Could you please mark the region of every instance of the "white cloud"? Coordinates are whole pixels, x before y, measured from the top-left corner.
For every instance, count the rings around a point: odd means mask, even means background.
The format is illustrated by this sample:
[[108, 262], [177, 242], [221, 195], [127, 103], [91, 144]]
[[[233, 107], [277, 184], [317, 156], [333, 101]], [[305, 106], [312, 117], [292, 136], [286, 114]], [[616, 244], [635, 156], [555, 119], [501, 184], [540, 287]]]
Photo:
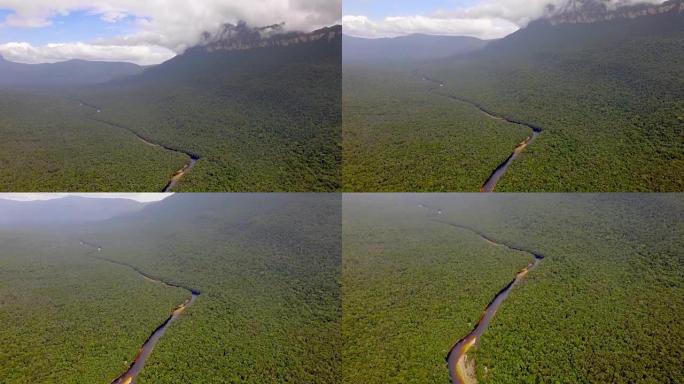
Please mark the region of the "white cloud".
[[115, 45], [100, 45], [81, 43], [55, 43], [37, 47], [25, 42], [13, 43], [0, 44], [0, 54], [7, 60], [24, 63], [37, 63], [56, 62], [74, 59], [78, 59], [98, 61], [112, 61], [129, 62], [144, 65], [156, 64], [167, 60], [175, 56], [175, 52], [161, 46], [149, 45], [133, 45], [129, 46]]
[[[341, 21], [341, 0], [133, 0], [0, 0], [0, 9], [8, 9], [13, 12], [4, 21], [0, 21], [0, 27], [40, 28], [51, 24], [54, 17], [80, 11], [95, 15], [107, 22], [115, 22], [127, 17], [132, 18], [138, 31], [131, 35], [94, 41], [86, 41], [79, 47], [73, 42], [57, 41], [53, 43], [73, 43], [69, 45], [34, 47], [32, 62], [44, 57], [46, 62], [51, 57], [58, 56], [71, 49], [84, 55], [114, 51], [109, 57], [137, 57], [142, 54], [147, 56], [144, 63], [161, 62], [161, 48], [178, 53], [198, 42], [202, 31], [216, 32], [225, 22], [235, 23], [244, 19], [249, 25], [259, 26], [285, 22], [286, 29], [308, 31]], [[127, 47], [146, 47], [144, 51], [126, 53]], [[96, 45], [105, 47], [98, 51]]]
[[[381, 20], [374, 20], [362, 15], [344, 15], [343, 22], [345, 33], [353, 36], [374, 38], [381, 37], [392, 37], [416, 33], [469, 36], [485, 39], [499, 38], [507, 35], [526, 25], [531, 21], [544, 16], [547, 5], [552, 5], [557, 8], [566, 4], [571, 0], [481, 0], [473, 6], [444, 11], [436, 11], [423, 15], [395, 17], [387, 17]], [[619, 6], [640, 3], [661, 3], [666, 0], [604, 0], [611, 9]]]
[[106, 198], [127, 199], [145, 203], [149, 202], [160, 201], [174, 194], [172, 193], [0, 193], [0, 199], [20, 201], [52, 200], [72, 196], [76, 196], [90, 198]]
[[492, 39], [507, 35], [517, 30], [518, 26], [507, 20], [496, 18], [439, 18], [423, 16], [395, 17], [389, 17], [379, 21], [372, 20], [365, 16], [343, 16], [344, 32], [349, 35], [368, 38], [393, 37], [416, 33], [442, 35], [472, 36], [484, 39]]

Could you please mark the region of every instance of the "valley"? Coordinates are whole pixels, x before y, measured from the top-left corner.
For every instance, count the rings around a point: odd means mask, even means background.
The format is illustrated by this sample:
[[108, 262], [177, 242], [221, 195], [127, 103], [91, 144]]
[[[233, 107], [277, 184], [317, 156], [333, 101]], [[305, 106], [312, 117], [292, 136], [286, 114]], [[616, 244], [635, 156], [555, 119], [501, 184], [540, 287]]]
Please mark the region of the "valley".
[[[211, 40], [194, 47], [164, 63], [110, 79], [102, 74], [100, 83], [87, 76], [64, 84], [40, 83], [53, 71], [66, 71], [86, 63], [63, 63], [39, 66], [9, 63], [20, 69], [15, 83], [5, 83], [0, 78], [0, 134], [7, 137], [0, 175], [0, 190], [11, 191], [161, 191], [334, 191], [340, 188], [339, 168], [341, 69], [341, 27], [337, 26], [302, 34], [283, 33], [262, 41], [242, 42], [238, 50], [220, 40]], [[147, 148], [141, 144], [153, 144], [158, 147]], [[123, 138], [126, 129], [131, 137]], [[133, 145], [124, 141], [139, 141]]]
[[680, 261], [682, 253], [682, 196], [662, 194], [371, 194], [345, 196], [343, 228], [343, 336], [344, 344], [343, 369], [345, 382], [434, 383], [477, 383], [570, 381], [595, 383], [676, 382], [683, 373], [679, 363], [683, 331], [681, 297], [684, 279]]
[[185, 164], [185, 155], [167, 151], [162, 148], [146, 145], [129, 132], [88, 119], [83, 107], [79, 107], [78, 102], [62, 97], [43, 93], [22, 91], [0, 91], [0, 123], [3, 135], [0, 154], [0, 191], [33, 191], [38, 190], [53, 191], [76, 190], [96, 192], [133, 190], [146, 191], [159, 191], [167, 183], [171, 174]]
[[0, 348], [0, 374], [7, 383], [41, 382], [148, 383], [208, 382], [220, 380], [248, 383], [270, 383], [293, 382], [334, 383], [340, 380], [338, 353], [340, 310], [339, 286], [335, 277], [339, 272], [339, 197], [323, 195], [282, 195], [181, 194], [104, 221], [54, 225], [49, 223], [2, 226], [3, 249], [0, 253], [0, 294], [3, 344]]
[[160, 192], [172, 192], [184, 175], [192, 170], [197, 162], [200, 158], [200, 156], [190, 152], [156, 143], [142, 136], [133, 129], [121, 125], [97, 118], [93, 113], [98, 114], [102, 113], [102, 108], [80, 101], [78, 105], [90, 108], [91, 110], [91, 115], [87, 117], [90, 120], [117, 128], [127, 130], [137, 137], [142, 142], [150, 146], [164, 149], [168, 151], [184, 154], [189, 158], [187, 163], [183, 165], [183, 167], [173, 173], [168, 183], [164, 187]]
[[447, 206], [443, 204], [436, 205], [430, 196], [426, 201], [419, 195], [347, 195], [344, 200], [343, 243], [344, 254], [342, 275], [343, 297], [343, 375], [345, 383], [448, 383], [451, 373], [446, 359], [455, 345], [476, 327], [483, 310], [497, 293], [522, 269], [531, 261], [528, 253], [502, 247], [468, 229], [451, 227], [437, 221], [437, 209], [429, 213], [425, 206]]
[[[346, 191], [383, 191], [387, 192], [495, 190], [499, 192], [673, 192], [681, 191], [684, 147], [681, 138], [683, 126], [682, 85], [681, 55], [684, 38], [684, 15], [679, 0], [670, 0], [656, 11], [627, 12], [628, 17], [605, 15], [591, 22], [591, 9], [577, 18], [585, 21], [576, 23], [560, 18], [535, 20], [504, 38], [487, 41], [483, 48], [466, 50], [449, 56], [413, 61], [403, 58], [397, 51], [398, 39], [366, 40], [365, 52], [359, 49], [344, 53], [344, 182]], [[455, 106], [449, 114], [453, 125], [464, 125], [462, 139], [452, 153], [467, 153], [466, 160], [453, 156], [446, 158], [418, 138], [421, 133], [436, 129], [433, 121], [447, 116], [441, 102], [427, 102], [426, 86], [394, 80], [414, 73], [427, 79], [438, 79], [436, 92], [516, 122], [525, 122], [534, 132], [510, 143], [505, 151], [480, 128], [485, 123], [471, 124], [469, 115]], [[480, 167], [485, 156], [499, 157], [499, 162], [490, 167], [490, 173], [482, 178]], [[376, 50], [389, 50], [384, 62], [366, 52], [374, 43]], [[450, 181], [433, 182], [442, 177], [446, 163], [454, 170]], [[398, 139], [375, 149], [380, 135]], [[384, 179], [366, 180], [367, 174], [379, 172]], [[413, 185], [392, 180], [395, 175], [413, 181]], [[407, 113], [421, 110], [422, 122]], [[443, 127], [431, 136], [450, 135]], [[397, 144], [402, 144], [403, 152], [391, 150]], [[375, 89], [370, 93], [368, 81], [374, 81]], [[502, 130], [500, 140], [510, 140]], [[488, 183], [482, 184], [488, 176], [494, 176]], [[389, 166], [402, 167], [394, 172]], [[401, 105], [393, 101], [403, 97]], [[424, 177], [438, 172], [440, 176]], [[414, 165], [403, 158], [413, 159]]]
[[481, 111], [471, 105], [457, 102], [441, 95], [441, 91], [433, 90], [434, 84], [424, 80], [408, 66], [384, 68], [359, 64], [345, 64], [343, 100], [343, 185], [346, 192], [449, 191], [479, 191], [491, 174], [510, 154], [512, 148], [529, 137], [529, 128], [483, 115]]
[[78, 242], [58, 236], [32, 233], [14, 234], [3, 231], [3, 248], [0, 260], [2, 279], [0, 286], [0, 315], [3, 325], [1, 332], [4, 341], [0, 349], [0, 375], [5, 383], [39, 382], [44, 383], [78, 382], [109, 383], [124, 371], [120, 367], [129, 365], [139, 347], [153, 329], [162, 323], [171, 309], [186, 298], [184, 290], [148, 282], [124, 267], [113, 267], [108, 263], [84, 256], [84, 252]]
[[158, 280], [150, 276], [130, 265], [111, 260], [98, 255], [104, 250], [101, 246], [83, 241], [79, 241], [79, 244], [90, 249], [92, 253], [98, 252], [91, 257], [117, 265], [129, 267], [139, 274], [143, 278], [148, 281], [175, 288], [182, 288], [188, 291], [191, 295], [189, 298], [175, 308], [170, 316], [160, 325], [155, 329], [139, 350], [129, 369], [113, 381], [114, 384], [128, 384], [135, 383], [136, 378], [140, 373], [144, 367], [146, 361], [152, 352], [154, 347], [158, 341], [163, 335], [172, 322], [176, 320], [187, 308], [191, 306], [200, 295], [199, 291]]
[[[488, 117], [497, 120], [502, 120], [512, 124], [528, 127], [532, 131], [531, 135], [517, 145], [511, 155], [495, 169], [489, 177], [483, 184], [480, 190], [482, 192], [494, 192], [497, 184], [506, 172], [512, 163], [522, 152], [528, 145], [532, 144], [542, 132], [542, 128], [534, 125], [498, 115], [489, 111], [482, 106], [475, 102], [455, 96], [437, 92], [439, 94], [459, 102], [473, 106], [479, 110]], [[433, 83], [437, 86], [430, 89], [433, 91], [438, 91], [445, 86], [444, 82], [429, 78], [424, 76], [423, 80]]]

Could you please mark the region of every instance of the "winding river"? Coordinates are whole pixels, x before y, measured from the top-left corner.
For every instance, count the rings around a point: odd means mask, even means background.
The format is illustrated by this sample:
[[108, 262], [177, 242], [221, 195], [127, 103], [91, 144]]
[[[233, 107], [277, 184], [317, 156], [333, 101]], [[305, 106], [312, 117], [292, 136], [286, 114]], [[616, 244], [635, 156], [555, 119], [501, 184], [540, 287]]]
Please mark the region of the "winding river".
[[[158, 279], [146, 273], [131, 265], [121, 262], [99, 256], [93, 256], [96, 258], [103, 261], [129, 268], [133, 270], [147, 280], [171, 287], [186, 289], [190, 294], [190, 298], [185, 301], [174, 309], [169, 317], [160, 325], [154, 330], [139, 350], [128, 370], [112, 381], [111, 384], [135, 384], [137, 376], [140, 374], [159, 339], [163, 336], [167, 329], [186, 309], [192, 305], [200, 294], [200, 291], [190, 288]], [[95, 249], [98, 253], [102, 252], [102, 247], [96, 244], [84, 241], [80, 241], [80, 245]]]
[[[147, 145], [165, 149], [166, 150], [186, 155], [189, 159], [187, 163], [170, 177], [169, 181], [160, 192], [171, 192], [176, 187], [183, 176], [184, 176], [192, 170], [201, 156], [195, 153], [166, 145], [150, 140], [131, 128], [126, 126], [99, 118], [95, 116], [87, 116], [88, 119], [94, 121], [117, 128], [126, 130], [133, 134], [141, 141]], [[79, 100], [79, 105], [90, 108], [98, 114], [102, 112], [101, 108], [92, 104]]]
[[467, 98], [460, 97], [442, 92], [437, 91], [445, 86], [444, 82], [423, 75], [423, 80], [438, 86], [430, 89], [439, 95], [471, 106], [476, 108], [482, 113], [488, 117], [493, 119], [507, 122], [513, 124], [523, 126], [532, 130], [531, 135], [517, 145], [512, 153], [493, 171], [489, 177], [483, 184], [481, 188], [481, 192], [494, 192], [499, 181], [513, 162], [532, 142], [536, 140], [543, 130], [542, 128], [536, 125], [501, 115], [489, 110], [480, 104]]
[[484, 333], [495, 316], [497, 311], [509, 295], [512, 289], [522, 281], [530, 271], [534, 270], [545, 257], [540, 253], [511, 244], [497, 240], [474, 228], [433, 218], [437, 215], [443, 215], [441, 209], [428, 206], [420, 203], [420, 207], [427, 209], [435, 222], [474, 233], [493, 246], [501, 246], [516, 251], [527, 253], [533, 256], [533, 261], [517, 273], [514, 279], [498, 292], [487, 306], [473, 330], [454, 344], [446, 357], [451, 384], [472, 384], [477, 382], [474, 373], [474, 361], [469, 363], [467, 353], [479, 340]]

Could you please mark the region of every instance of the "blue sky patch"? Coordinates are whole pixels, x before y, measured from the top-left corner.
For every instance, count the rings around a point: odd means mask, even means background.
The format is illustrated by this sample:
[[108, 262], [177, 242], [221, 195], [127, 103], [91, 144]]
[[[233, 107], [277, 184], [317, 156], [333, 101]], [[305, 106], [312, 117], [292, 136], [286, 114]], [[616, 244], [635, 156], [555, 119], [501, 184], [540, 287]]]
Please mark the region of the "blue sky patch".
[[[4, 26], [0, 28], [0, 43], [15, 42], [27, 42], [35, 46], [51, 43], [78, 42], [87, 42], [99, 38], [107, 38], [135, 33], [134, 17], [128, 17], [113, 23], [102, 21], [99, 15], [95, 15], [88, 12], [72, 12], [67, 15], [57, 15], [51, 19], [52, 25], [40, 28], [21, 28]], [[7, 16], [12, 15], [12, 11], [0, 9], [0, 23], [4, 22]]]

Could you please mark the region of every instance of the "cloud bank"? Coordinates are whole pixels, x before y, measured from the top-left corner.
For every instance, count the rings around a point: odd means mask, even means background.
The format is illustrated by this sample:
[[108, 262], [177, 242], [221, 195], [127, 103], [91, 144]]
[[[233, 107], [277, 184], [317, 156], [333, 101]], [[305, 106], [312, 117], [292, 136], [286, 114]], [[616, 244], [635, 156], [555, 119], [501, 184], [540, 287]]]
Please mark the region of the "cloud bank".
[[[393, 37], [417, 33], [445, 35], [470, 36], [485, 39], [501, 38], [527, 25], [530, 21], [540, 18], [545, 15], [545, 11], [550, 4], [558, 9], [569, 3], [571, 0], [481, 0], [474, 5], [467, 7], [461, 7], [450, 10], [437, 10], [425, 15], [390, 17], [374, 20], [363, 15], [346, 15], [342, 18], [345, 33], [353, 36], [370, 38]], [[641, 3], [662, 3], [666, 0], [603, 0], [610, 8]]]
[[9, 9], [12, 13], [0, 22], [0, 34], [3, 28], [39, 28], [51, 25], [54, 17], [75, 12], [84, 12], [111, 24], [126, 19], [132, 19], [136, 33], [104, 39], [75, 42], [56, 41], [52, 44], [36, 47], [24, 42], [15, 42], [0, 45], [0, 54], [11, 60], [31, 63], [60, 61], [65, 59], [112, 60], [149, 64], [161, 62], [197, 43], [203, 31], [216, 32], [225, 23], [236, 23], [241, 20], [255, 26], [267, 25], [284, 22], [286, 30], [301, 30], [308, 31], [341, 22], [341, 0], [192, 0], [0, 0], [0, 9]]

